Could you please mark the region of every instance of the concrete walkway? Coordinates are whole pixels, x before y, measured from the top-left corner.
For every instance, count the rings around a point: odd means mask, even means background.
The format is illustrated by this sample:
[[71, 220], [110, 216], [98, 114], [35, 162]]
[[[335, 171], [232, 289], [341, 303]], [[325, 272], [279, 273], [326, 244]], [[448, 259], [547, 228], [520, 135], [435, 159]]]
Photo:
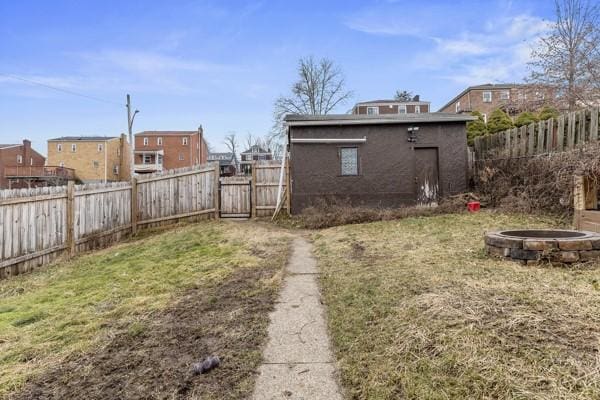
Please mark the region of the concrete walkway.
[[305, 400], [341, 400], [342, 396], [335, 377], [336, 373], [327, 333], [323, 306], [320, 301], [320, 296], [317, 280], [318, 272], [316, 262], [311, 253], [312, 245], [303, 238], [296, 238], [293, 243], [293, 252], [287, 270], [284, 286], [274, 312], [270, 315], [269, 340], [264, 353], [264, 362], [260, 368], [253, 399], [258, 400], [284, 399]]

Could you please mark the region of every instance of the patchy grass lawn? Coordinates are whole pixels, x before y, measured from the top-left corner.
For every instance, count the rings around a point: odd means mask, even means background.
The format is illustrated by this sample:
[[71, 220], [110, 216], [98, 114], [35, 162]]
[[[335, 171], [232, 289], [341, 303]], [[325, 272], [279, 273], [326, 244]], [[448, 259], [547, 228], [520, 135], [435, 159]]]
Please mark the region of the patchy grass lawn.
[[[268, 319], [280, 282], [281, 271], [287, 257], [289, 237], [284, 233], [249, 223], [217, 223], [208, 222], [180, 227], [82, 256], [37, 272], [0, 282], [0, 397], [21, 398], [244, 398], [251, 392], [254, 379], [253, 374], [261, 359], [261, 346], [265, 339]], [[211, 354], [219, 354], [223, 365], [209, 374], [198, 376], [190, 375], [190, 364]]]
[[481, 233], [492, 228], [552, 226], [556, 222], [530, 216], [483, 213], [461, 214], [408, 219], [332, 228], [314, 234], [317, 256], [324, 274], [321, 281], [328, 312], [329, 326], [341, 370], [342, 382], [351, 399], [600, 399], [600, 264], [567, 268], [555, 266], [524, 266], [512, 262], [486, 258]]

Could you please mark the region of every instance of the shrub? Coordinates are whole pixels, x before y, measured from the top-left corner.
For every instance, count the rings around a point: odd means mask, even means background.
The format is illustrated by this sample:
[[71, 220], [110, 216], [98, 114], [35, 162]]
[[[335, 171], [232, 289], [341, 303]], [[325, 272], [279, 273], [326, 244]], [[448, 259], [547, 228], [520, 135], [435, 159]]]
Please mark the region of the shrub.
[[474, 178], [477, 193], [487, 205], [506, 209], [510, 211], [530, 213], [535, 212], [549, 213], [567, 217], [571, 215], [573, 210], [573, 182], [575, 173], [581, 173], [589, 176], [596, 180], [600, 180], [600, 143], [592, 143], [581, 148], [565, 152], [555, 153], [525, 158], [501, 159], [490, 160], [479, 164]]
[[544, 106], [540, 111], [538, 115], [538, 119], [541, 120], [546, 120], [551, 118], [555, 118], [556, 120], [560, 114], [555, 108], [548, 106]]
[[538, 122], [539, 120], [538, 116], [531, 112], [526, 111], [519, 114], [515, 121], [515, 126], [520, 127], [534, 122]]
[[495, 109], [491, 114], [488, 120], [487, 126], [489, 133], [495, 133], [509, 129], [513, 127], [513, 123], [511, 119], [507, 113], [500, 109]]
[[473, 121], [467, 122], [467, 140], [469, 145], [473, 145], [474, 139], [477, 137], [485, 135], [489, 132], [486, 125], [482, 113], [475, 111], [470, 114], [478, 118]]

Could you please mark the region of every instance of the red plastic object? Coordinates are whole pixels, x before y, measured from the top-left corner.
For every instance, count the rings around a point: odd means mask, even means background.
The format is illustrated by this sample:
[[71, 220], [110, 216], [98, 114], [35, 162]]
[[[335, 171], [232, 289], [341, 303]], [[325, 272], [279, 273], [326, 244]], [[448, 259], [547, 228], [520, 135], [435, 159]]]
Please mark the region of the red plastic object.
[[476, 212], [480, 210], [480, 202], [478, 201], [471, 201], [467, 203], [467, 208], [469, 212]]

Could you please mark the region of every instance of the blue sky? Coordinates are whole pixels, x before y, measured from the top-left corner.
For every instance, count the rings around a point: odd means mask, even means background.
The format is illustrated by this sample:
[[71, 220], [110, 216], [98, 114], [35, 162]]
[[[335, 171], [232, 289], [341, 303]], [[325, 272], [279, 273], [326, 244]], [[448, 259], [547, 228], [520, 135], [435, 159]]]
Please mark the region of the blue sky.
[[[335, 61], [345, 74], [348, 88], [354, 92], [353, 102], [339, 108], [338, 112], [346, 112], [355, 101], [391, 97], [397, 88], [420, 94], [435, 110], [467, 86], [473, 84], [521, 81], [526, 74], [526, 66], [532, 45], [548, 28], [548, 21], [553, 19], [553, 1], [364, 1], [106, 1], [26, 1], [0, 0], [0, 143], [17, 142], [26, 137], [32, 140], [36, 149], [45, 153], [47, 138], [65, 135], [115, 135], [126, 131], [125, 94], [130, 93], [139, 112], [133, 130], [192, 130], [202, 123], [208, 140], [215, 149], [223, 149], [222, 138], [229, 133], [263, 135], [272, 127], [272, 105], [278, 95], [287, 93], [296, 76], [297, 59], [304, 56], [327, 57]], [[101, 102], [58, 92], [11, 78], [16, 76], [111, 101]]]

